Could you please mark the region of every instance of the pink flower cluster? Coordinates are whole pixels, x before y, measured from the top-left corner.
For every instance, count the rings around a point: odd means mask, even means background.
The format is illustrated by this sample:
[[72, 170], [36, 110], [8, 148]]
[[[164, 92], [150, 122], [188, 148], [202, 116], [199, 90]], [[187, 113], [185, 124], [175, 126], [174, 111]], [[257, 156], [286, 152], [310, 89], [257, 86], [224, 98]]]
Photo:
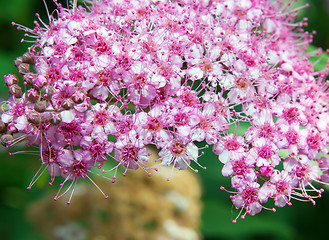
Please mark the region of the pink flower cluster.
[[[55, 199], [74, 187], [78, 179], [90, 178], [90, 174], [102, 175], [115, 181], [119, 167], [123, 167], [125, 176], [127, 170], [141, 168], [150, 175], [159, 164], [183, 170], [200, 164], [202, 149], [211, 146], [223, 166], [222, 175], [231, 178], [231, 187], [222, 189], [232, 193], [231, 199], [243, 219], [246, 214], [255, 215], [265, 208], [271, 198], [277, 208], [292, 204], [290, 199], [313, 201], [323, 190], [315, 187], [313, 182], [326, 183], [329, 179], [329, 161], [328, 155], [329, 129], [327, 69], [316, 73], [304, 52], [313, 37], [302, 29], [306, 22], [293, 23], [298, 12], [290, 5], [267, 0], [94, 0], [83, 7], [74, 5], [69, 10], [57, 3], [56, 17], [50, 14], [48, 26], [39, 19], [33, 30], [14, 24], [26, 32], [26, 38], [33, 40], [33, 45], [23, 57], [17, 58], [15, 63], [23, 79], [24, 87], [19, 86], [19, 79], [13, 75], [5, 76], [5, 83], [9, 88], [10, 98], [1, 104], [1, 142], [8, 147], [24, 140], [39, 153], [42, 166], [30, 184], [29, 189], [43, 171], [47, 170], [51, 177], [50, 184], [58, 176], [65, 178]], [[158, 163], [149, 163], [148, 146], [155, 146], [159, 151]], [[61, 190], [66, 182], [72, 183], [62, 194]], [[92, 169], [102, 169], [100, 173]]]

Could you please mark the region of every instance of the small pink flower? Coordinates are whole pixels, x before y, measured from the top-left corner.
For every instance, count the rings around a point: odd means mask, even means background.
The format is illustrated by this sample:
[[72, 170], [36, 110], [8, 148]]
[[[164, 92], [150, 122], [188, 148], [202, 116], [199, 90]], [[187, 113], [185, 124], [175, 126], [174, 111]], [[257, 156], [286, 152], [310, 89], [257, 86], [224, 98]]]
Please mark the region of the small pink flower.
[[244, 145], [244, 138], [240, 136], [234, 136], [233, 134], [229, 134], [221, 139], [214, 145], [213, 149], [214, 153], [218, 155], [220, 161], [225, 164], [228, 161], [232, 158], [237, 159], [240, 157], [242, 157], [245, 151]]
[[165, 148], [164, 148], [159, 152], [159, 156], [163, 166], [168, 166], [172, 163], [173, 163], [174, 167], [180, 170], [184, 170], [188, 168], [190, 165], [191, 161], [195, 161], [196, 163], [198, 156], [198, 147], [191, 142], [187, 143], [182, 142], [178, 140], [173, 140], [170, 144], [170, 145]]

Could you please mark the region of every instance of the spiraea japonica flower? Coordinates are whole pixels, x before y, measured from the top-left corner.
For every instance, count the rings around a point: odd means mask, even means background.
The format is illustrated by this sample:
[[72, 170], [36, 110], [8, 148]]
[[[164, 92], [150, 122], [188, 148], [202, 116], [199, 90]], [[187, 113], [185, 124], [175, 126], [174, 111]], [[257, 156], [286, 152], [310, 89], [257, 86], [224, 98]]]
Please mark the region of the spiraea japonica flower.
[[[280, 207], [291, 204], [292, 199], [314, 202], [323, 190], [313, 183], [327, 184], [328, 180], [328, 153], [329, 133], [328, 110], [329, 93], [326, 79], [328, 68], [316, 72], [307, 58], [306, 49], [312, 39], [312, 35], [302, 30], [305, 21], [295, 22], [298, 9], [291, 3], [285, 4], [268, 0], [159, 0], [145, 0], [123, 1], [94, 0], [86, 2], [85, 6], [78, 6], [75, 1], [67, 9], [57, 2], [57, 14], [49, 14], [48, 25], [39, 19], [32, 30], [13, 22], [16, 27], [26, 32], [23, 41], [32, 41], [31, 46], [25, 54], [14, 61], [22, 79], [9, 74], [3, 78], [9, 89], [10, 98], [1, 104], [1, 141], [4, 146], [9, 147], [23, 140], [40, 155], [41, 167], [30, 183], [29, 189], [44, 171], [49, 172], [51, 185], [55, 178], [64, 178], [55, 200], [71, 190], [70, 201], [77, 181], [88, 179], [98, 187], [90, 175], [102, 176], [114, 182], [120, 172], [125, 176], [132, 170], [143, 170], [150, 176], [156, 173], [159, 164], [181, 170], [203, 168], [199, 162], [213, 160], [202, 158], [204, 148], [210, 147], [217, 156], [224, 176], [231, 177], [231, 186], [222, 189], [230, 192], [233, 203], [243, 216], [247, 214], [254, 215], [265, 209], [272, 209], [271, 204]], [[149, 146], [159, 149], [159, 159], [153, 164], [149, 159]]]

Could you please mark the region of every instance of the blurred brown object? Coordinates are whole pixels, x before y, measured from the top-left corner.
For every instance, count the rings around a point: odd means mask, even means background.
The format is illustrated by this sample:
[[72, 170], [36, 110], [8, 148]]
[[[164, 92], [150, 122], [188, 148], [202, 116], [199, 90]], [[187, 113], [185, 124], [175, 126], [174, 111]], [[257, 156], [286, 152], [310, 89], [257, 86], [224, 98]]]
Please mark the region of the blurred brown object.
[[128, 171], [127, 176], [120, 179], [115, 184], [100, 178], [94, 178], [96, 182], [104, 192], [109, 193], [109, 199], [104, 199], [95, 187], [85, 181], [77, 185], [70, 207], [66, 203], [68, 193], [54, 203], [51, 197], [39, 201], [30, 206], [28, 210], [28, 217], [48, 239], [65, 240], [161, 240], [196, 240], [201, 238], [198, 230], [200, 221], [201, 207], [200, 197], [201, 193], [200, 186], [198, 179], [191, 171], [181, 171], [174, 169], [173, 176], [169, 181], [165, 181], [170, 175], [173, 168], [159, 167], [159, 171], [149, 178], [143, 170]]

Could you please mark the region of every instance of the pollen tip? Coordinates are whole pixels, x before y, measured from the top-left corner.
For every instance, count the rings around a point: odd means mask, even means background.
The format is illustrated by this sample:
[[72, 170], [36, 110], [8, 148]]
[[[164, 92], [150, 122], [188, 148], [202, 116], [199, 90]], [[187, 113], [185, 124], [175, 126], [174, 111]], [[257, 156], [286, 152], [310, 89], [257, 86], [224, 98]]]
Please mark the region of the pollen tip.
[[236, 220], [232, 220], [232, 223], [235, 224], [236, 222]]
[[106, 195], [105, 194], [104, 199], [108, 199], [110, 197]]
[[153, 175], [150, 173], [148, 173], [148, 177], [151, 177]]
[[29, 186], [25, 189], [30, 190], [31, 188], [31, 186]]
[[70, 205], [70, 204], [69, 200], [66, 204], [69, 205]]

